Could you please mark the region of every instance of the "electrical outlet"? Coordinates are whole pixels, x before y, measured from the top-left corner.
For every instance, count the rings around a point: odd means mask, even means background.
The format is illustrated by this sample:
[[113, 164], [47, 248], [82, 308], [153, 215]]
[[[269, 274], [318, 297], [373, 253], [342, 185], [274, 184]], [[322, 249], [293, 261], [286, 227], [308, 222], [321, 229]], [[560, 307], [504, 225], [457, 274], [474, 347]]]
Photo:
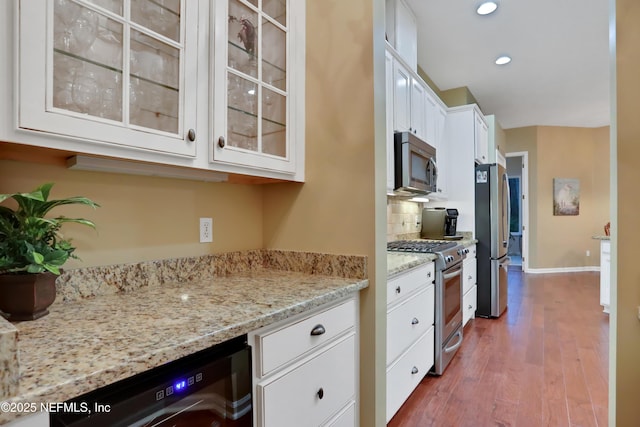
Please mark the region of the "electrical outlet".
[[200, 218], [200, 243], [205, 243], [213, 241], [212, 230], [212, 218]]
[[590, 255], [590, 250], [586, 250], [586, 256], [589, 257]]

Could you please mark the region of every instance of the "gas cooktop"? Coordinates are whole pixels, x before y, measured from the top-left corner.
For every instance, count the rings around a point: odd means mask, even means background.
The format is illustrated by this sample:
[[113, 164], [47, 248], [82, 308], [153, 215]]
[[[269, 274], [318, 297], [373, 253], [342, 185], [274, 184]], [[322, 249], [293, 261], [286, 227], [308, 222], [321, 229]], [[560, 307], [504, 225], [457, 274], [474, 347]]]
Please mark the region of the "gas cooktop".
[[437, 256], [436, 263], [436, 269], [441, 271], [456, 265], [464, 259], [469, 250], [457, 242], [432, 240], [400, 240], [387, 243], [387, 250], [391, 252], [409, 253], [416, 254], [425, 254], [429, 253]]
[[458, 246], [458, 243], [454, 242], [450, 242], [433, 240], [400, 240], [387, 243], [387, 250], [394, 252], [403, 252], [426, 253], [436, 253], [445, 251], [448, 249]]

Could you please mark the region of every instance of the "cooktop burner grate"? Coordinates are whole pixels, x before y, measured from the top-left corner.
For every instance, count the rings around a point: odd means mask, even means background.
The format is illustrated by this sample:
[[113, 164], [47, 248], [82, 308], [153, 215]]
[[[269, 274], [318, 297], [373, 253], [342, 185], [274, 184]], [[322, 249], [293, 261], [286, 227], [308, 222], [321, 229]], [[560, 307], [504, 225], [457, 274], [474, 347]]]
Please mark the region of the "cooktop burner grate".
[[457, 246], [459, 243], [454, 242], [430, 241], [426, 240], [400, 240], [387, 243], [387, 251], [402, 252], [427, 253], [438, 253]]

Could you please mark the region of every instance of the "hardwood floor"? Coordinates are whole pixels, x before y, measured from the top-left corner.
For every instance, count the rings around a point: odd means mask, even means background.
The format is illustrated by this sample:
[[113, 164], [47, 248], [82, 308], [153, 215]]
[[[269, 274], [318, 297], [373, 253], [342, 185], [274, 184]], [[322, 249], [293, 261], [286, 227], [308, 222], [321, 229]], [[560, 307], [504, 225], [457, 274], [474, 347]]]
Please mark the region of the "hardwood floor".
[[608, 352], [609, 320], [599, 304], [599, 274], [594, 272], [554, 274], [524, 274], [519, 270], [509, 270], [508, 310], [498, 319], [477, 318], [469, 322], [464, 329], [464, 344], [441, 377], [426, 377], [389, 423], [388, 427], [484, 427], [488, 426], [511, 427], [537, 427], [541, 426], [576, 427], [607, 426], [608, 384]]

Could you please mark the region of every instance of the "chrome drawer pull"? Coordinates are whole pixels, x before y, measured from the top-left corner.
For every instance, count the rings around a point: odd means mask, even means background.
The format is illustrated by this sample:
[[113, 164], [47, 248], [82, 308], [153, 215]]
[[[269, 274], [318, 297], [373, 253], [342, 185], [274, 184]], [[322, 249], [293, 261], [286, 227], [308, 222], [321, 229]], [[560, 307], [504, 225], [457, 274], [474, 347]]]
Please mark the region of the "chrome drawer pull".
[[414, 325], [418, 324], [419, 322], [420, 321], [416, 318], [413, 318], [411, 324]]
[[413, 374], [417, 374], [419, 372], [418, 368], [414, 366], [412, 369], [411, 373]]
[[320, 388], [317, 393], [317, 395], [319, 399], [323, 399], [324, 396], [324, 392], [323, 388]]
[[312, 329], [310, 336], [318, 336], [324, 334], [326, 331], [323, 325], [319, 324]]

